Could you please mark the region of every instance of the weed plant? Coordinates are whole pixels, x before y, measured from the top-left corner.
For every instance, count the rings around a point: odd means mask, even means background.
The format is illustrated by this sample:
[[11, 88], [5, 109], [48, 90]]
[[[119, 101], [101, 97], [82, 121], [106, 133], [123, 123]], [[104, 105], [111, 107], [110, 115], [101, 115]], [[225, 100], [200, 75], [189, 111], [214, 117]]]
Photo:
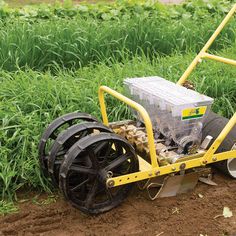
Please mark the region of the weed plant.
[[[55, 64], [60, 66], [60, 68], [75, 69], [95, 63], [116, 61], [123, 62], [125, 59], [143, 55], [143, 54], [151, 59], [161, 55], [170, 55], [177, 52], [183, 53], [199, 51], [204, 44], [216, 28], [222, 19], [219, 15], [212, 18], [210, 15], [206, 18], [202, 20], [194, 20], [190, 18], [186, 18], [179, 20], [168, 18], [163, 18], [159, 15], [147, 17], [144, 13], [129, 19], [122, 19], [106, 21], [99, 21], [91, 18], [85, 19], [61, 19], [31, 22], [23, 20], [12, 21], [12, 20], [0, 22], [0, 68], [9, 71], [15, 71], [19, 69], [30, 68], [36, 70], [46, 70], [52, 68]], [[236, 22], [232, 21], [225, 29], [212, 47], [213, 50], [219, 50], [226, 47], [232, 46], [236, 39]]]

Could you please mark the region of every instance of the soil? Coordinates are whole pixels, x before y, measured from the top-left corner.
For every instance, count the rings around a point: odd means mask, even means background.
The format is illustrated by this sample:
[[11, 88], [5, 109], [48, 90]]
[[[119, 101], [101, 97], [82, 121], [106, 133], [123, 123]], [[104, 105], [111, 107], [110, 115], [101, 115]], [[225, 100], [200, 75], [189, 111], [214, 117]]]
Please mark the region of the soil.
[[[199, 182], [197, 186], [193, 192], [186, 194], [182, 194], [175, 197], [163, 198], [150, 201], [146, 196], [145, 192], [135, 189], [124, 203], [109, 212], [96, 216], [89, 216], [72, 207], [60, 197], [54, 202], [47, 205], [41, 204], [36, 204], [31, 200], [26, 202], [20, 203], [18, 213], [0, 217], [0, 235], [30, 235], [49, 236], [92, 235], [144, 235], [163, 236], [182, 235], [211, 236], [236, 235], [236, 180], [231, 179], [218, 173], [214, 176], [214, 180], [219, 186], [209, 186]], [[233, 216], [229, 218], [223, 218], [223, 208], [227, 206], [233, 212]], [[46, 203], [48, 198], [44, 195], [38, 199], [42, 202]]]

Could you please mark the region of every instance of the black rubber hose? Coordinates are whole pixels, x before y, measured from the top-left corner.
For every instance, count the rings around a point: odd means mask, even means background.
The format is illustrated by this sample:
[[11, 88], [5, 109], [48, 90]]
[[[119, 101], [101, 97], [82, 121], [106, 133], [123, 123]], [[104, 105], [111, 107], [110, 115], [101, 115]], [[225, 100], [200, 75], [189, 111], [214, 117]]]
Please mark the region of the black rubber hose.
[[[210, 143], [212, 144], [214, 140], [215, 140], [226, 125], [228, 122], [230, 120], [217, 114], [213, 112], [210, 112], [204, 123], [203, 132], [203, 140], [208, 135], [212, 136], [213, 138], [212, 142]], [[214, 164], [215, 167], [234, 178], [236, 178], [236, 157], [233, 161], [227, 160], [219, 162]], [[227, 151], [231, 150], [233, 146], [236, 142], [236, 125], [230, 132], [222, 143], [218, 149], [216, 153], [224, 152]]]

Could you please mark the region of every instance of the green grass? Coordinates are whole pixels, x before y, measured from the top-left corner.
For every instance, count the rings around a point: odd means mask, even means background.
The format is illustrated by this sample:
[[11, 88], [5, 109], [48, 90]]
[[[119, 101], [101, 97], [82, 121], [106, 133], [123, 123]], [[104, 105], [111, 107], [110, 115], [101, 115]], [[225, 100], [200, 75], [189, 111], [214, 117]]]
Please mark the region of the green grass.
[[53, 4], [57, 1], [49, 0], [42, 0], [44, 1], [40, 0], [6, 0], [5, 2], [11, 6], [12, 7], [21, 7], [27, 5], [36, 5], [44, 3], [49, 4]]
[[[62, 71], [58, 68], [57, 75], [53, 75], [49, 72], [42, 73], [30, 70], [13, 72], [1, 72], [0, 77], [1, 84], [0, 91], [0, 119], [2, 122], [0, 130], [0, 138], [1, 142], [0, 153], [1, 157], [0, 174], [0, 193], [2, 198], [14, 198], [15, 191], [24, 186], [40, 189], [48, 190], [48, 185], [43, 176], [41, 176], [38, 160], [37, 146], [41, 135], [46, 126], [54, 119], [60, 115], [70, 112], [78, 110], [90, 113], [100, 118], [99, 106], [97, 96], [98, 85], [105, 84], [123, 93], [122, 82], [124, 78], [129, 77], [156, 75], [175, 81], [179, 78], [187, 66], [194, 56], [193, 54], [188, 54], [184, 56], [178, 55], [150, 60], [145, 57], [140, 58], [136, 57], [129, 61], [122, 63], [117, 62], [110, 65], [102, 63], [95, 66], [85, 67], [75, 71]], [[215, 98], [213, 110], [229, 118], [236, 109], [236, 100], [235, 96], [236, 92], [236, 69], [232, 67], [215, 62], [203, 62], [191, 77], [196, 83], [198, 91], [203, 92]], [[108, 96], [108, 111], [110, 120], [114, 120], [121, 119], [128, 115], [127, 107]], [[235, 46], [219, 54], [233, 58], [236, 57]]]
[[[58, 19], [46, 21], [41, 21], [32, 23], [24, 20], [5, 22], [0, 23], [0, 61], [1, 69], [13, 71], [27, 67], [36, 70], [46, 70], [54, 67], [55, 64], [62, 68], [76, 69], [93, 63], [119, 61], [121, 62], [128, 58], [144, 55], [154, 58], [159, 55], [170, 55], [175, 52], [185, 53], [191, 51], [197, 51], [201, 48], [217, 26], [222, 18], [220, 17], [204, 19], [201, 24], [196, 27], [196, 21], [189, 19], [184, 19], [180, 21], [172, 20], [167, 21], [158, 16], [148, 17], [141, 16], [125, 20], [101, 21], [90, 19]], [[218, 50], [231, 45], [236, 41], [236, 22], [232, 21], [212, 47], [213, 50]]]
[[[9, 6], [14, 7], [22, 7], [26, 5], [31, 5], [48, 4], [54, 4], [59, 1], [57, 0], [5, 0], [5, 1]], [[85, 1], [81, 1], [80, 2], [92, 3], [105, 2], [111, 2], [108, 0], [109, 1], [103, 0], [83, 0]], [[72, 2], [75, 4], [78, 4], [79, 1], [77, 1], [76, 0]]]
[[[1, 69], [9, 71], [15, 71], [19, 69], [30, 68], [34, 70], [45, 70], [53, 68], [55, 64], [62, 68], [75, 69], [95, 63], [117, 61], [121, 62], [134, 56], [140, 56], [145, 55], [151, 59], [161, 55], [170, 55], [177, 52], [182, 53], [199, 51], [222, 20], [226, 10], [232, 5], [229, 2], [225, 3], [221, 1], [217, 4], [212, 0], [207, 4], [199, 4], [203, 1], [199, 1], [195, 2], [188, 2], [180, 6], [176, 6], [168, 8], [160, 4], [153, 4], [149, 3], [137, 4], [133, 1], [129, 2], [125, 1], [118, 2], [111, 5], [95, 5], [91, 7], [86, 5], [82, 5], [77, 8], [69, 6], [50, 8], [46, 7], [38, 8], [26, 8], [15, 11], [0, 9], [0, 17], [2, 17], [2, 21], [0, 21], [0, 61]], [[236, 21], [231, 21], [212, 47], [213, 50], [219, 50], [225, 47], [231, 46], [236, 40]]]
[[11, 213], [15, 213], [19, 210], [18, 209], [13, 203], [14, 202], [7, 202], [3, 200], [1, 200], [0, 203], [0, 216], [3, 215], [5, 215]]

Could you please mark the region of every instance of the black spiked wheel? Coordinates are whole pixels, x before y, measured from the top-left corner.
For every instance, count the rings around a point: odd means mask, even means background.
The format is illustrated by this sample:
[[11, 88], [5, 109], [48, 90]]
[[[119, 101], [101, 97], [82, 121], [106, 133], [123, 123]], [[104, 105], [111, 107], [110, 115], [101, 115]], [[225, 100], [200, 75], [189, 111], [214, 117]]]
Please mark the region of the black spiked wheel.
[[41, 167], [43, 172], [47, 177], [48, 173], [48, 168], [47, 164], [48, 158], [48, 153], [52, 144], [52, 142], [56, 139], [62, 128], [68, 127], [72, 126], [75, 122], [88, 121], [97, 122], [97, 119], [89, 114], [85, 113], [78, 112], [74, 112], [72, 113], [66, 114], [56, 119], [51, 123], [49, 125], [44, 132], [40, 140], [39, 145], [39, 156]]
[[76, 142], [82, 138], [93, 133], [107, 132], [109, 133], [113, 132], [111, 129], [98, 122], [87, 122], [85, 123], [77, 124], [70, 127], [59, 135], [53, 144], [51, 149], [49, 153], [48, 162], [48, 172], [51, 179], [55, 186], [59, 186], [59, 172], [60, 166], [64, 159], [64, 156], [70, 147]]
[[67, 153], [64, 161], [61, 166], [60, 173], [60, 188], [67, 200], [71, 202], [72, 205], [89, 214], [96, 214], [105, 212], [119, 205], [127, 196], [133, 184], [122, 185], [117, 187], [109, 188], [106, 187], [106, 180], [109, 175], [115, 177], [131, 173], [138, 171], [138, 160], [133, 147], [124, 139], [116, 134], [108, 133], [99, 133], [101, 134], [87, 136], [81, 139], [72, 146]]

